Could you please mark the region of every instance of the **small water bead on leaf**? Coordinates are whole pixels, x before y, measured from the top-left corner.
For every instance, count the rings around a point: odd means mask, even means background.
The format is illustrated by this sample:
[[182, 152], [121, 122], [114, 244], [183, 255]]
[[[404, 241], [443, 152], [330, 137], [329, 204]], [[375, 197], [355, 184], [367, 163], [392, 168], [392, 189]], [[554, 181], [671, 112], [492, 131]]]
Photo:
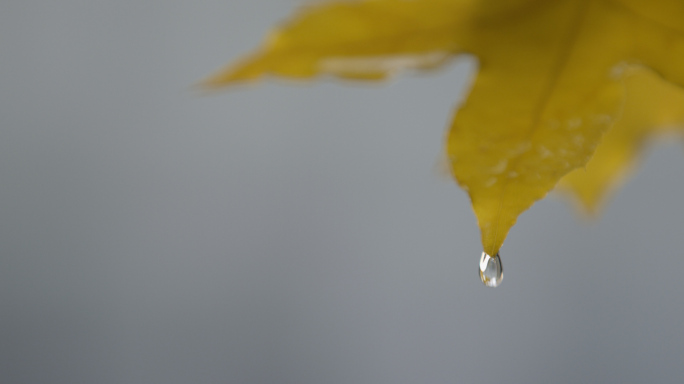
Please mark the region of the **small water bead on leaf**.
[[579, 117], [570, 119], [566, 122], [567, 126], [567, 129], [572, 130], [574, 130], [579, 128], [582, 126], [583, 122], [581, 118], [580, 119]]
[[485, 252], [483, 252], [480, 259], [479, 266], [481, 280], [487, 287], [496, 287], [500, 285], [503, 279], [503, 269], [499, 253], [492, 257]]

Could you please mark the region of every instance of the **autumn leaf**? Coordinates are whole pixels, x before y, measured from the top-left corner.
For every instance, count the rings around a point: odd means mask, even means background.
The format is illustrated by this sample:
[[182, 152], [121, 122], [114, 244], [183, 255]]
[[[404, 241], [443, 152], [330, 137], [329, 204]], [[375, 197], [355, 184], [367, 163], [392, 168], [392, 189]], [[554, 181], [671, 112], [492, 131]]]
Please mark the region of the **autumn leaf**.
[[625, 77], [626, 89], [626, 97], [623, 114], [613, 127], [606, 133], [592, 158], [585, 167], [574, 170], [562, 178], [557, 188], [575, 196], [583, 209], [590, 215], [596, 214], [606, 196], [611, 193], [626, 181], [645, 146], [655, 138], [669, 134], [684, 135], [684, 90], [667, 82], [651, 71], [638, 67], [629, 69]]
[[[261, 49], [241, 62], [218, 73], [203, 84], [211, 88], [257, 79], [268, 75], [302, 79], [325, 75], [364, 80], [380, 80], [402, 69], [432, 69], [463, 53], [473, 54], [479, 60], [479, 69], [467, 99], [458, 109], [448, 132], [446, 150], [452, 174], [460, 186], [468, 191], [481, 231], [485, 253], [496, 255], [519, 214], [548, 193], [564, 175], [588, 162], [605, 133], [624, 111], [623, 120], [632, 117], [626, 110], [634, 104], [625, 100], [625, 87], [631, 86], [624, 69], [636, 63], [650, 68], [672, 84], [684, 86], [684, 2], [676, 0], [359, 0], [313, 3], [300, 9], [294, 17], [269, 35]], [[659, 114], [644, 114], [643, 125], [654, 126], [660, 124]]]

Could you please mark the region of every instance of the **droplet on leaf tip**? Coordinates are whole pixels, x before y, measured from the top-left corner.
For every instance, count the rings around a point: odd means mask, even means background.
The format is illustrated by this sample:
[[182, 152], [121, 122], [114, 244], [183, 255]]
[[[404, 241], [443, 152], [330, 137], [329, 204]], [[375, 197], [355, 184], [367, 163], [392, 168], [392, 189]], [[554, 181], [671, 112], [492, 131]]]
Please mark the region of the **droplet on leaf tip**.
[[482, 282], [489, 287], [496, 287], [500, 285], [503, 279], [503, 269], [499, 253], [498, 253], [493, 257], [483, 251], [479, 263], [480, 277]]

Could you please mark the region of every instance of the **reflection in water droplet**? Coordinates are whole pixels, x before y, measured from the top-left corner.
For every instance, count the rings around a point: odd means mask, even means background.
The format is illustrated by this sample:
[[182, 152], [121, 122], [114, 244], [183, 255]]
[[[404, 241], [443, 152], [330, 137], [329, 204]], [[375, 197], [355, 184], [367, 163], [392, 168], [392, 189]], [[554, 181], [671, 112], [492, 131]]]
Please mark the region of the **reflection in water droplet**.
[[491, 287], [496, 287], [500, 285], [503, 279], [503, 268], [501, 262], [500, 255], [497, 253], [495, 257], [491, 257], [488, 253], [483, 252], [479, 264], [480, 274], [481, 280], [486, 286]]

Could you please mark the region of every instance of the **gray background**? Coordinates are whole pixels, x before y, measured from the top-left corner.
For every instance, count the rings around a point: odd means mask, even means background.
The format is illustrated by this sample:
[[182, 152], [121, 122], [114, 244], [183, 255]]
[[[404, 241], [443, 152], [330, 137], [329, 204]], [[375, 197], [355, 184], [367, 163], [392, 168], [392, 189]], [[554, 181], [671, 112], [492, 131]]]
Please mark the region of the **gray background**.
[[671, 383], [684, 381], [684, 289], [681, 282], [684, 215], [684, 162], [680, 145], [668, 144], [651, 153], [637, 177], [614, 199], [599, 222], [585, 226], [561, 199], [549, 198], [522, 215], [502, 251], [506, 277], [500, 289], [486, 289], [478, 279], [479, 235], [467, 196], [436, 170], [445, 127], [476, 65], [463, 59], [432, 75], [408, 75], [381, 86], [324, 81], [307, 86], [270, 82], [203, 97], [191, 90], [192, 84], [257, 45], [268, 28], [296, 8], [293, 0], [102, 1], [84, 0], [5, 0], [0, 7], [0, 379], [2, 383], [535, 383]]

